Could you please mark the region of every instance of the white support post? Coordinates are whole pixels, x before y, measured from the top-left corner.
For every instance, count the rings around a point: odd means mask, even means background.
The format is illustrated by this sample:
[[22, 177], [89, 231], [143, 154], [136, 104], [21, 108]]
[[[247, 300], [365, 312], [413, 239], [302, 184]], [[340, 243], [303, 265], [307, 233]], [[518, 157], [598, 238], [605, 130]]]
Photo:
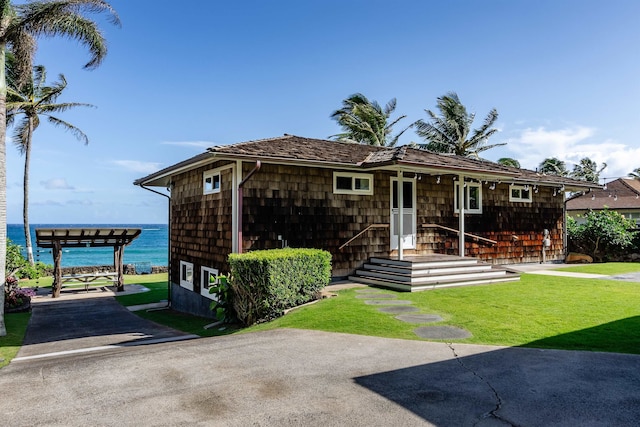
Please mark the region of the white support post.
[[464, 175], [460, 174], [458, 177], [459, 185], [459, 196], [458, 200], [459, 216], [459, 256], [464, 258], [465, 254], [465, 223], [464, 216], [465, 198]]
[[398, 210], [398, 225], [397, 229], [398, 241], [398, 260], [403, 260], [403, 173], [400, 169], [397, 173], [398, 178], [397, 181], [397, 188]]

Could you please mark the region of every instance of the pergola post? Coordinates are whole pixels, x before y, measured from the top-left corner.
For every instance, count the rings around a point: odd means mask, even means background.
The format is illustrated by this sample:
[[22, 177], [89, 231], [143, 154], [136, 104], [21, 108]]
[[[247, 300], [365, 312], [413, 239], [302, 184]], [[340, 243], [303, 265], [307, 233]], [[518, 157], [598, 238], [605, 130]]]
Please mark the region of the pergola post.
[[52, 298], [56, 298], [60, 296], [61, 289], [62, 285], [62, 278], [61, 261], [62, 251], [60, 241], [53, 241], [52, 251], [54, 263], [54, 275], [52, 287]]
[[117, 282], [115, 283], [116, 291], [120, 292], [124, 291], [123, 269], [123, 265], [124, 245], [115, 245], [114, 248], [114, 267], [117, 274]]

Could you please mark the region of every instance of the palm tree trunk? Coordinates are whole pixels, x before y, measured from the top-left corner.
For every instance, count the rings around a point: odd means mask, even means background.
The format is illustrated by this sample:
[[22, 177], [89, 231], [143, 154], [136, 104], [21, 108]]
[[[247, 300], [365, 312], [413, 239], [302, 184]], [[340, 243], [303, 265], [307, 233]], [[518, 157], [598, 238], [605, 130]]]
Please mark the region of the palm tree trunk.
[[6, 261], [6, 244], [7, 240], [6, 229], [7, 222], [6, 215], [6, 137], [6, 96], [7, 90], [6, 85], [5, 62], [5, 44], [0, 42], [0, 336], [6, 336], [6, 330], [4, 316], [5, 284], [6, 279], [5, 275]]
[[33, 119], [29, 116], [29, 121], [28, 134], [26, 139], [25, 154], [24, 174], [23, 183], [23, 217], [25, 241], [28, 262], [32, 265], [35, 265], [33, 254], [29, 220], [29, 173], [30, 161], [31, 147], [33, 128]]

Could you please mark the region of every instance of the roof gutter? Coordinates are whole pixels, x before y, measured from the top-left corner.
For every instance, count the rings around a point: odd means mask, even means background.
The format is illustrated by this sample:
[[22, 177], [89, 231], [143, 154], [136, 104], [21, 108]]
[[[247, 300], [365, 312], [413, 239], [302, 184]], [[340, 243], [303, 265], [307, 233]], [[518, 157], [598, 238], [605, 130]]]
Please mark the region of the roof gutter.
[[256, 165], [238, 185], [238, 249], [238, 253], [242, 254], [243, 250], [243, 238], [242, 234], [243, 224], [243, 189], [244, 185], [253, 175], [260, 170], [261, 166], [261, 161], [256, 159]]

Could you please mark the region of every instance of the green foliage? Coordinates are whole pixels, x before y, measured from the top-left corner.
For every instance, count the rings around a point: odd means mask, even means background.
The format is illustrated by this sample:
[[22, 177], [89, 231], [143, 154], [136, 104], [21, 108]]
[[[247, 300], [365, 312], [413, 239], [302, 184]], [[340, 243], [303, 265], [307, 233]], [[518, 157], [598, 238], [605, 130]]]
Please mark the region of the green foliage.
[[233, 254], [229, 256], [232, 278], [229, 283], [233, 296], [233, 306], [239, 321], [246, 326], [254, 323], [269, 320], [282, 315], [285, 310], [316, 299], [319, 291], [329, 283], [331, 271], [331, 255], [325, 251], [314, 249], [286, 249], [258, 251], [243, 254]]
[[600, 261], [612, 259], [620, 255], [627, 249], [633, 246], [634, 239], [638, 233], [634, 231], [635, 225], [634, 221], [625, 218], [617, 212], [606, 209], [599, 211], [589, 211], [585, 216], [586, 223], [580, 225], [572, 218], [568, 218], [567, 223], [568, 242], [569, 250], [581, 252], [590, 254], [595, 259]]
[[591, 182], [598, 183], [600, 179], [599, 177], [603, 170], [607, 167], [607, 163], [603, 163], [599, 170], [597, 163], [586, 156], [585, 158], [581, 159], [579, 163], [574, 166], [573, 171], [568, 175], [571, 177], [580, 180]]
[[20, 278], [36, 279], [46, 275], [47, 271], [51, 269], [51, 266], [41, 262], [37, 262], [31, 266], [22, 254], [20, 246], [7, 239], [7, 252], [5, 274], [6, 277], [13, 276]]
[[216, 278], [216, 283], [209, 288], [209, 293], [214, 295], [215, 300], [210, 304], [210, 308], [214, 311], [217, 319], [226, 323], [233, 323], [238, 319], [233, 306], [233, 293], [231, 287], [231, 278], [221, 275]]

